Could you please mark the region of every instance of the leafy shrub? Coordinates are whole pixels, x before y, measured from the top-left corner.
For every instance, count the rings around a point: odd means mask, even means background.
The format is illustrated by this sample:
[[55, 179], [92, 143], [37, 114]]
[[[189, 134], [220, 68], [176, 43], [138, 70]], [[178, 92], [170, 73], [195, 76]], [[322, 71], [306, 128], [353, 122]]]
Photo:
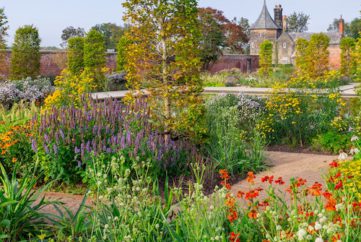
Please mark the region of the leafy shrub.
[[340, 152], [349, 150], [352, 145], [351, 140], [350, 142], [352, 134], [348, 133], [348, 134], [332, 131], [328, 131], [327, 133], [319, 135], [318, 137], [313, 140], [313, 142], [312, 146], [314, 149], [326, 152], [330, 152], [334, 154], [339, 154]]
[[46, 236], [42, 235], [42, 231], [49, 230], [50, 226], [47, 221], [50, 217], [40, 211], [48, 204], [50, 204], [41, 197], [46, 187], [41, 188], [36, 191], [33, 190], [37, 183], [37, 179], [31, 174], [26, 174], [20, 181], [16, 177], [16, 169], [14, 169], [11, 177], [9, 177], [1, 164], [0, 165], [1, 172], [0, 177], [0, 239], [7, 241], [21, 241], [25, 240], [38, 239], [38, 236]]
[[238, 96], [232, 95], [226, 95], [224, 96], [216, 97], [207, 102], [206, 107], [206, 119], [208, 127], [208, 133], [209, 139], [206, 145], [206, 153], [218, 164], [219, 168], [226, 169], [232, 172], [243, 172], [252, 169], [257, 170], [261, 168], [262, 164], [262, 142], [255, 128], [258, 120], [262, 114], [262, 108], [260, 100], [252, 100], [242, 95]]
[[122, 72], [118, 73], [114, 73], [106, 76], [107, 82], [107, 90], [112, 91], [125, 90], [127, 89], [126, 84], [126, 73]]
[[30, 26], [25, 26], [20, 28], [16, 32], [15, 39], [12, 47], [12, 51], [10, 71], [10, 75], [12, 80], [16, 80], [25, 78], [29, 77], [36, 78], [40, 73], [40, 44], [41, 40], [37, 28]]
[[67, 56], [68, 60], [68, 68], [70, 73], [74, 75], [80, 75], [81, 73], [84, 69], [84, 38], [82, 37], [73, 37], [68, 40], [68, 52]]
[[271, 41], [267, 40], [263, 41], [260, 46], [259, 57], [260, 55], [259, 63], [260, 67], [258, 71], [259, 75], [263, 77], [267, 77], [271, 75], [273, 71], [272, 68], [272, 61], [273, 49], [273, 45]]
[[49, 79], [45, 78], [39, 78], [35, 79], [29, 78], [25, 78], [27, 79], [17, 81], [7, 82], [0, 84], [0, 104], [7, 108], [11, 108], [13, 105], [21, 100], [30, 102], [34, 101], [38, 101], [40, 102], [44, 100], [49, 94], [53, 92], [54, 88], [53, 88]]
[[91, 155], [97, 156], [103, 154], [109, 155], [121, 152], [127, 157], [134, 158], [138, 156], [143, 157], [147, 157], [156, 162], [156, 167], [165, 169], [176, 166], [175, 170], [179, 170], [183, 166], [177, 162], [182, 156], [182, 148], [187, 146], [179, 141], [172, 141], [167, 142], [162, 135], [152, 130], [152, 126], [149, 122], [148, 107], [144, 101], [138, 101], [134, 104], [129, 106], [124, 106], [118, 101], [109, 99], [99, 102], [84, 98], [82, 107], [62, 107], [58, 108], [54, 107], [43, 114], [39, 117], [38, 130], [38, 152], [46, 154], [47, 160], [42, 163], [43, 168], [48, 178], [60, 178], [64, 181], [69, 183], [80, 182], [80, 174], [84, 174], [84, 168], [92, 163]]

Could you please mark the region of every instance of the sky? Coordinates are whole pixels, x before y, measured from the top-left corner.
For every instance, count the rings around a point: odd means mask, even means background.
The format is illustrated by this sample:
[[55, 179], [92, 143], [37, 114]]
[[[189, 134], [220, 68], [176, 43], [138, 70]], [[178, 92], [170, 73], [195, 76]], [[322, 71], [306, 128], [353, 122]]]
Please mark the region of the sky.
[[[123, 9], [121, 3], [125, 0], [29, 0], [0, 0], [0, 8], [5, 7], [5, 12], [8, 17], [10, 27], [7, 45], [11, 45], [16, 29], [22, 25], [32, 24], [38, 28], [42, 39], [42, 46], [58, 46], [61, 42], [60, 37], [63, 29], [68, 26], [81, 27], [87, 30], [96, 24], [109, 22], [118, 24], [122, 24]], [[347, 22], [360, 16], [361, 4], [361, 0], [266, 0], [269, 10], [273, 17], [273, 9], [276, 4], [282, 4], [285, 16], [295, 11], [299, 12], [303, 12], [311, 16], [309, 28], [309, 32], [317, 32], [326, 31], [328, 26], [334, 18], [339, 18], [342, 14]], [[263, 4], [263, 0], [200, 0], [198, 4], [202, 7], [212, 7], [223, 11], [226, 16], [230, 19], [244, 17], [249, 19], [251, 24], [255, 21], [260, 13]]]

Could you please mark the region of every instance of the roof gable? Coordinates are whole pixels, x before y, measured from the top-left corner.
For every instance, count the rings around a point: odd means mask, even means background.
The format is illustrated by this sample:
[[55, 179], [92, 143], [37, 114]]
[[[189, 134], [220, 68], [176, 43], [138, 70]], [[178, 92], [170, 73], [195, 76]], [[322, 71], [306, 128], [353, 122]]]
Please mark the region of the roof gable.
[[[341, 34], [337, 32], [328, 32], [323, 34], [327, 35], [330, 39], [330, 43], [331, 45], [335, 45], [340, 44], [342, 38], [342, 34]], [[305, 40], [310, 40], [311, 36], [316, 33], [304, 32], [306, 33], [291, 32], [293, 33], [289, 33], [289, 34], [294, 41], [295, 41], [300, 38], [307, 39]]]

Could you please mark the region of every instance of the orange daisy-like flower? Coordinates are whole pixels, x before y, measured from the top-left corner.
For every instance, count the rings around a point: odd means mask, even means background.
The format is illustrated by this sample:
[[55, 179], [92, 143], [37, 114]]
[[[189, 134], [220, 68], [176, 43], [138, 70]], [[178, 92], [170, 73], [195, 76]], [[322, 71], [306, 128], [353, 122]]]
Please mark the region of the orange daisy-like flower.
[[342, 181], [340, 181], [336, 184], [335, 189], [335, 190], [339, 190], [339, 189], [343, 188], [343, 184]]
[[252, 210], [248, 213], [248, 217], [251, 219], [256, 219], [258, 214], [256, 210]]
[[230, 176], [227, 170], [223, 169], [222, 168], [219, 172], [221, 179], [226, 180], [230, 179]]
[[297, 178], [296, 186], [299, 187], [300, 187], [306, 184], [307, 182], [307, 180], [302, 178]]
[[231, 209], [227, 217], [230, 223], [232, 223], [236, 220], [238, 219], [238, 214], [235, 210]]
[[236, 202], [235, 198], [231, 197], [228, 197], [225, 203], [226, 206], [230, 208], [233, 208], [235, 206], [235, 202]]
[[240, 191], [237, 192], [237, 197], [240, 198], [244, 198], [242, 197], [246, 194], [244, 192]]
[[275, 182], [276, 184], [283, 185], [286, 183], [284, 182], [282, 177], [279, 177]]
[[252, 190], [246, 193], [245, 198], [246, 200], [250, 200], [255, 198], [259, 196], [259, 191], [257, 188], [256, 190]]
[[321, 184], [317, 182], [315, 182], [311, 187], [307, 188], [308, 195], [309, 194], [313, 196], [320, 196], [322, 193], [322, 184]]
[[253, 172], [248, 172], [247, 182], [253, 184], [256, 177]]
[[334, 161], [330, 163], [329, 166], [333, 168], [337, 168], [339, 165], [337, 161]]
[[336, 211], [336, 201], [335, 199], [331, 197], [331, 198], [328, 199], [326, 205], [325, 204], [325, 209], [328, 211]]

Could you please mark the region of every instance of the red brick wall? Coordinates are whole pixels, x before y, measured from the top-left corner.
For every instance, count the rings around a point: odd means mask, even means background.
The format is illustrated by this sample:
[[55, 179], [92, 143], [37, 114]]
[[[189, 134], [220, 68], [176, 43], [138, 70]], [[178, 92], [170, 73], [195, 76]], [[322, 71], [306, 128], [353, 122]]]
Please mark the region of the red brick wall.
[[331, 69], [339, 69], [341, 65], [341, 50], [339, 45], [330, 45], [329, 49], [328, 47], [329, 53], [329, 61]]
[[[66, 66], [67, 57], [65, 51], [41, 51], [41, 65], [40, 72], [41, 76], [47, 76], [51, 77], [59, 75], [61, 72]], [[113, 71], [116, 69], [116, 53], [107, 53], [107, 67]], [[6, 55], [6, 65], [4, 68], [0, 68], [1, 71], [0, 76], [8, 76], [11, 56], [11, 52], [7, 50]]]
[[231, 69], [235, 68], [240, 70], [245, 73], [249, 72], [253, 72], [257, 70], [259, 66], [259, 56], [255, 55], [223, 55], [219, 60], [209, 66], [208, 70], [209, 72], [214, 73], [224, 70]]

